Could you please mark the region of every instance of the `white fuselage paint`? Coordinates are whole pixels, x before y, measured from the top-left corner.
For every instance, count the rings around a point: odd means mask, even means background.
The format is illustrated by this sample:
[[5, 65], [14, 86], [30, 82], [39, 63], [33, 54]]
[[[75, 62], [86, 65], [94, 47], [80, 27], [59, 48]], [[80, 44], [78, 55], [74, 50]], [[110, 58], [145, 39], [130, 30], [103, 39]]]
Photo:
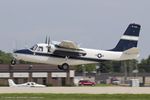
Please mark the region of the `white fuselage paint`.
[[120, 38], [126, 40], [138, 41], [139, 39], [139, 37], [138, 36], [134, 36], [124, 35]]
[[[61, 48], [57, 48], [53, 45], [51, 43], [51, 52], [48, 53], [47, 50], [48, 50], [47, 48], [47, 44], [38, 44], [37, 43], [38, 47], [43, 47], [43, 51], [37, 51], [38, 49], [37, 50], [33, 50], [29, 49], [28, 50], [34, 54], [18, 53], [14, 53], [14, 58], [18, 60], [22, 60], [31, 62], [42, 63], [56, 65], [61, 65], [65, 63], [69, 64], [70, 65], [76, 65], [85, 64], [98, 63], [102, 61], [103, 60], [112, 60], [117, 61], [121, 60], [136, 59], [138, 57], [138, 53], [134, 54], [129, 54], [122, 52], [111, 51], [99, 50], [94, 49], [80, 48], [82, 50], [87, 53], [86, 54], [85, 56], [82, 55], [75, 58], [69, 57], [71, 58], [67, 57], [50, 56], [41, 55], [44, 54], [53, 54], [56, 49], [58, 50], [62, 50]], [[40, 53], [40, 55], [35, 55], [36, 53]], [[100, 56], [97, 55], [99, 54]], [[67, 52], [67, 49], [66, 50]]]
[[70, 65], [76, 65], [85, 64], [98, 63], [104, 60], [113, 60], [117, 61], [124, 60], [136, 59], [139, 55], [139, 50], [137, 47], [137, 43], [139, 39], [139, 35], [140, 25], [136, 24], [130, 24], [128, 27], [126, 32], [124, 33], [119, 42], [115, 48], [117, 48], [117, 50], [110, 51], [108, 50], [100, 50], [83, 48], [79, 48], [75, 43], [71, 41], [65, 40], [60, 43], [55, 43], [57, 44], [50, 43], [50, 38], [48, 43], [47, 38], [46, 39], [46, 43], [37, 44], [31, 48], [27, 50], [16, 50], [14, 53], [14, 58], [16, 58], [18, 60], [22, 60], [31, 62], [44, 63], [46, 64], [61, 65], [65, 63], [66, 63]]
[[[75, 58], [77, 59], [69, 58], [70, 57], [66, 58], [53, 57], [45, 56], [36, 55], [32, 54], [34, 55], [28, 54], [22, 54], [16, 53], [15, 56], [16, 59], [21, 60], [32, 62], [42, 63], [49, 64], [58, 65], [62, 65], [64, 63], [68, 63], [70, 65], [88, 64], [93, 63], [97, 63], [101, 61], [102, 60], [119, 60], [121, 56], [122, 52], [115, 52], [100, 50], [88, 49], [82, 48], [82, 50], [83, 50], [87, 53], [86, 56], [82, 56], [81, 58], [83, 59], [79, 59]], [[101, 54], [102, 56], [101, 58], [97, 58], [99, 57], [96, 55]], [[94, 59], [98, 61], [89, 60], [92, 59]]]

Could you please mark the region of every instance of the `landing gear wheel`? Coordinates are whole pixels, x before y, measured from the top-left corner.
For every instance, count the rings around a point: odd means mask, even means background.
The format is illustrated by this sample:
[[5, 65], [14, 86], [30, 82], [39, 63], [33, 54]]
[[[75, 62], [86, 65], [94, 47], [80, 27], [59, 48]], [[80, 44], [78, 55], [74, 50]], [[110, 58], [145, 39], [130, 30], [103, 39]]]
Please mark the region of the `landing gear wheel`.
[[63, 69], [64, 70], [69, 70], [69, 65], [67, 63], [63, 63], [65, 64], [61, 64], [63, 65], [61, 66]]
[[12, 61], [11, 59], [11, 64], [14, 65], [16, 64], [16, 60], [14, 58]]
[[58, 65], [58, 69], [63, 70], [69, 70], [69, 65], [66, 63], [65, 63], [61, 65]]
[[62, 66], [58, 65], [58, 69], [63, 70]]

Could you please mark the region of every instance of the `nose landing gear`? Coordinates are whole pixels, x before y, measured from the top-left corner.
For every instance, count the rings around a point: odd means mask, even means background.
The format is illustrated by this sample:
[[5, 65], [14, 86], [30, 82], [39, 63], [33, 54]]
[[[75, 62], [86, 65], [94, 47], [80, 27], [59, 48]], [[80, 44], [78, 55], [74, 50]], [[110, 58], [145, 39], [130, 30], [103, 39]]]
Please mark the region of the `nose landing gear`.
[[12, 65], [15, 65], [16, 63], [16, 59], [12, 59], [11, 62]]

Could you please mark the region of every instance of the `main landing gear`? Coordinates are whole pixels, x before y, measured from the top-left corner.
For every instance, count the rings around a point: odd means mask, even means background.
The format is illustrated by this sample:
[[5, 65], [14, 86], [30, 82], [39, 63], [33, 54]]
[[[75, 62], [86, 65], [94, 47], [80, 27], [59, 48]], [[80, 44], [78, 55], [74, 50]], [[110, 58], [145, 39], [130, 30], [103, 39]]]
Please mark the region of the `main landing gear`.
[[58, 65], [58, 68], [61, 70], [69, 70], [69, 65], [66, 63], [65, 63], [61, 65]]
[[58, 67], [60, 70], [64, 70], [65, 71], [67, 75], [66, 76], [66, 85], [71, 85], [70, 75], [69, 64], [65, 63], [61, 64], [63, 65], [58, 65]]

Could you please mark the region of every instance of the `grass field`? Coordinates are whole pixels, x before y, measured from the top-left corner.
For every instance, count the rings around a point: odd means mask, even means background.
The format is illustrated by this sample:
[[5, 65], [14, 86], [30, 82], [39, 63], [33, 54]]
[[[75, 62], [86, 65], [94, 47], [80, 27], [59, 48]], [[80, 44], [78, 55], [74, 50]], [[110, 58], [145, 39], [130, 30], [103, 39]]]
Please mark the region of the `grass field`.
[[112, 95], [108, 94], [44, 94], [40, 93], [42, 94], [0, 94], [0, 100], [150, 100], [150, 94], [110, 94]]

